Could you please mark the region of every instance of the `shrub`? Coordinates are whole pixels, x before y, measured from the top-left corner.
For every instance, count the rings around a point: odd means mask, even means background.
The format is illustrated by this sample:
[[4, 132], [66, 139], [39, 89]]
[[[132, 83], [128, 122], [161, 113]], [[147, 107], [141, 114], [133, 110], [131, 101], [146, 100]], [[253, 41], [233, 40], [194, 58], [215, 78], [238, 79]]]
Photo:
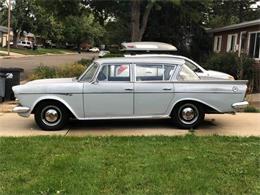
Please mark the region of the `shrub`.
[[93, 60], [88, 59], [84, 58], [80, 59], [82, 60], [77, 61], [78, 64], [81, 64], [87, 67], [88, 66], [92, 63]]
[[251, 91], [253, 90], [254, 76], [254, 67], [253, 69], [254, 60], [246, 55], [242, 54], [239, 58], [236, 53], [215, 53], [210, 56], [206, 62], [205, 64], [205, 68], [215, 70], [227, 73], [231, 75], [236, 79], [247, 80], [249, 81], [248, 86], [248, 90]]
[[258, 113], [260, 112], [260, 110], [256, 108], [253, 106], [247, 106], [244, 110], [244, 112]]
[[41, 65], [41, 66], [38, 67], [34, 69], [32, 74], [30, 75], [29, 80], [33, 80], [47, 78], [55, 78], [56, 76], [56, 70], [55, 68]]
[[56, 76], [59, 77], [77, 77], [81, 75], [86, 68], [84, 65], [80, 64], [76, 63], [78, 64], [74, 64], [70, 65], [69, 64], [62, 67], [63, 68], [58, 68], [56, 71]]
[[223, 72], [230, 74], [236, 78], [237, 78], [237, 58], [235, 53], [227, 53], [221, 54], [223, 53], [217, 53], [219, 54], [214, 54], [210, 56], [206, 62], [206, 63], [205, 67], [208, 69], [215, 70]]
[[125, 55], [122, 53], [109, 53], [105, 55], [101, 58], [117, 57], [122, 57]]
[[44, 79], [49, 78], [53, 78], [72, 77], [77, 77], [81, 75], [86, 68], [84, 65], [76, 63], [77, 64], [68, 64], [62, 67], [56, 68], [45, 66], [40, 66], [35, 69], [34, 69], [32, 74], [29, 78], [29, 80]]

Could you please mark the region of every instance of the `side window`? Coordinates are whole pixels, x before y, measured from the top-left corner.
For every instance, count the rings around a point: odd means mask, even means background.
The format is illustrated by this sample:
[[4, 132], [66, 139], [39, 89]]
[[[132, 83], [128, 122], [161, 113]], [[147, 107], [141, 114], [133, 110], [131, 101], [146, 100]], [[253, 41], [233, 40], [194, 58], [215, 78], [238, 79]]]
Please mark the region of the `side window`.
[[199, 80], [199, 78], [189, 67], [184, 64], [182, 67], [182, 69], [181, 69], [177, 78], [177, 80], [184, 81], [185, 81]]
[[170, 80], [171, 77], [174, 71], [175, 66], [169, 65], [142, 65], [138, 64], [140, 65], [136, 65], [136, 81], [165, 81]]
[[114, 65], [104, 65], [98, 75], [97, 79], [100, 81], [130, 81], [130, 65], [128, 64], [118, 64]]

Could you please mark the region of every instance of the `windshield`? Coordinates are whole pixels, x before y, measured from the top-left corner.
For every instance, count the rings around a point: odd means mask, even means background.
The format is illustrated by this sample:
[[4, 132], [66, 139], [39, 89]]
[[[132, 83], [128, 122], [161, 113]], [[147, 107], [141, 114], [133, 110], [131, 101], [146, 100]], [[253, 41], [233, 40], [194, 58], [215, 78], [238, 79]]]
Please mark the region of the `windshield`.
[[88, 82], [91, 81], [91, 80], [93, 77], [98, 67], [98, 64], [97, 63], [93, 63], [93, 64], [88, 67], [90, 68], [87, 68], [87, 69], [82, 75], [79, 80]]

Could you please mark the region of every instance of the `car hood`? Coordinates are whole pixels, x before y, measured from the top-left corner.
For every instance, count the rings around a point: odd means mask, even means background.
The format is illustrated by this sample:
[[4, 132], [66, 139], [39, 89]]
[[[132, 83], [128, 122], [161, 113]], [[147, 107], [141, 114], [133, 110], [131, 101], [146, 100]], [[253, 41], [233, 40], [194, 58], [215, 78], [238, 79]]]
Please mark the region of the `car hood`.
[[207, 73], [209, 77], [215, 78], [226, 79], [230, 80], [234, 80], [233, 76], [230, 75], [222, 72], [211, 70], [207, 70]]
[[47, 85], [51, 84], [64, 83], [69, 83], [74, 82], [77, 80], [74, 78], [59, 78], [57, 79], [46, 79], [34, 80], [27, 83], [26, 84], [26, 85], [39, 84], [49, 84]]
[[42, 94], [67, 93], [81, 93], [83, 88], [82, 85], [84, 85], [80, 82], [76, 82], [78, 81], [74, 78], [63, 78], [59, 79], [44, 79], [31, 81], [25, 84], [21, 85], [15, 86], [12, 88], [15, 94]]

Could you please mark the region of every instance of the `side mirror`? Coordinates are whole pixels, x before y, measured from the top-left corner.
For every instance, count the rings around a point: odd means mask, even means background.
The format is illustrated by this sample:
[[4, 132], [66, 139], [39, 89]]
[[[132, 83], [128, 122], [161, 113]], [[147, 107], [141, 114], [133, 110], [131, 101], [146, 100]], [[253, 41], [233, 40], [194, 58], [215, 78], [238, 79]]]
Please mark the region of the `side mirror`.
[[11, 73], [6, 73], [6, 79], [12, 79], [13, 78], [13, 74]]

